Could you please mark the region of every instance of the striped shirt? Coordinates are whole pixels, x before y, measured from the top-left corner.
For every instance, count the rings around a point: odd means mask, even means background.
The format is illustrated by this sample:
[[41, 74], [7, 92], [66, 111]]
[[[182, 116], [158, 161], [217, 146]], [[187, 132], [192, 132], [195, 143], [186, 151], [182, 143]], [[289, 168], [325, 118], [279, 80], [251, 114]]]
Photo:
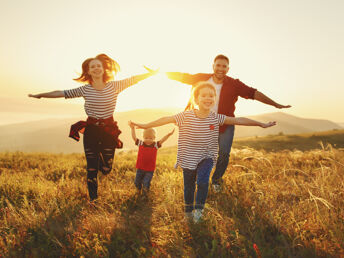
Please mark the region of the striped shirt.
[[218, 151], [218, 146], [219, 126], [224, 124], [226, 116], [221, 114], [217, 114], [212, 110], [207, 118], [198, 118], [195, 114], [195, 110], [189, 110], [176, 114], [174, 117], [179, 128], [177, 160], [175, 167], [179, 166], [184, 169], [188, 169], [195, 170], [201, 161], [206, 158], [212, 158], [215, 164], [217, 159]]
[[85, 100], [84, 108], [87, 115], [90, 117], [98, 119], [105, 119], [113, 116], [114, 111], [116, 106], [118, 94], [125, 89], [138, 82], [132, 77], [126, 79], [117, 81], [111, 81], [107, 82], [103, 90], [98, 90], [94, 88], [89, 84], [73, 89], [68, 90], [64, 90], [64, 94], [66, 99], [71, 98], [83, 97]]

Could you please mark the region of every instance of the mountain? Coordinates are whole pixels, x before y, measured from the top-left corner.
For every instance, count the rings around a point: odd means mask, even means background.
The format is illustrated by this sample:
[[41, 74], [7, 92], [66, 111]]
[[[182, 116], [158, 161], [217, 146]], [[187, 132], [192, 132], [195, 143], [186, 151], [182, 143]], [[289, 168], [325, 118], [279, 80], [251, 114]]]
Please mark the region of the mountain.
[[279, 133], [288, 134], [294, 134], [325, 131], [336, 129], [343, 129], [343, 127], [333, 122], [328, 120], [318, 119], [310, 119], [302, 118], [281, 112], [277, 112], [273, 113], [270, 113], [252, 116], [248, 116], [248, 117], [256, 120], [265, 122], [270, 121], [277, 121], [277, 125], [271, 128], [263, 129], [258, 127], [236, 126], [235, 137], [239, 138], [243, 137], [256, 136], [262, 136], [272, 134], [281, 134]]
[[[70, 128], [71, 125], [80, 120], [84, 120], [86, 117], [74, 117], [76, 118], [56, 119], [51, 119], [6, 125], [0, 126], [0, 151], [14, 151], [37, 152], [70, 153], [83, 152], [82, 136], [79, 143], [73, 139], [68, 137]], [[167, 116], [182, 111], [177, 109], [167, 109], [163, 110], [155, 109], [145, 109], [143, 110], [139, 110], [115, 113], [115, 118], [122, 133], [119, 138], [124, 142], [124, 149], [131, 149], [136, 147], [131, 137], [130, 129], [127, 121], [132, 120], [136, 122], [144, 122], [157, 119], [162, 116]], [[172, 125], [167, 125], [157, 129], [157, 139], [161, 138], [175, 127]], [[178, 133], [176, 131], [164, 145], [165, 146], [171, 146], [176, 145]], [[142, 130], [138, 129], [136, 133], [139, 139], [142, 135]]]
[[[59, 153], [64, 153], [83, 152], [82, 137], [79, 143], [68, 137], [71, 124], [84, 119], [84, 117], [75, 117], [77, 118], [55, 119], [51, 119], [6, 125], [0, 126], [0, 151], [48, 152]], [[307, 119], [294, 116], [281, 112], [265, 114], [254, 116], [250, 116], [250, 118], [261, 121], [277, 121], [277, 125], [273, 127], [265, 129], [257, 127], [236, 126], [235, 137], [237, 138], [255, 136], [260, 136], [278, 134], [293, 134], [340, 129], [344, 129], [337, 124], [327, 120], [313, 119]], [[115, 120], [118, 121], [118, 125], [122, 132], [120, 138], [124, 143], [124, 149], [131, 149], [135, 148], [131, 135], [130, 129], [127, 121], [132, 120], [136, 122], [148, 122], [159, 118], [163, 116], [170, 116], [183, 110], [178, 109], [142, 109], [131, 111], [115, 113]], [[157, 128], [157, 139], [161, 138], [176, 126], [171, 124]], [[164, 143], [164, 146], [173, 146], [177, 144], [178, 133], [177, 129], [173, 136]], [[137, 129], [137, 137], [141, 138], [142, 134], [142, 130]]]

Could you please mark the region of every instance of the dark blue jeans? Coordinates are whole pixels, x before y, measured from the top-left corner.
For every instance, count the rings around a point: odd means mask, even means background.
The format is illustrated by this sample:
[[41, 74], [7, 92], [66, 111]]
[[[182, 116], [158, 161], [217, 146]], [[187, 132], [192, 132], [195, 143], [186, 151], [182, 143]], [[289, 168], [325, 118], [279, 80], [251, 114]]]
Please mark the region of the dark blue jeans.
[[149, 190], [151, 181], [153, 176], [153, 171], [146, 171], [139, 169], [137, 169], [135, 180], [134, 182], [137, 189], [141, 190], [143, 185], [145, 190]]
[[230, 153], [233, 141], [234, 133], [235, 129], [234, 125], [228, 125], [225, 131], [224, 132], [219, 134], [219, 150], [218, 157], [215, 170], [212, 177], [212, 184], [220, 184], [222, 180], [222, 178], [228, 166]]
[[[193, 209], [203, 209], [204, 207], [208, 192], [210, 172], [211, 172], [213, 165], [213, 160], [210, 158], [201, 161], [198, 165], [196, 169], [197, 170], [183, 169], [184, 183], [184, 192], [185, 212], [192, 212]], [[194, 207], [196, 183], [197, 181], [196, 203]]]

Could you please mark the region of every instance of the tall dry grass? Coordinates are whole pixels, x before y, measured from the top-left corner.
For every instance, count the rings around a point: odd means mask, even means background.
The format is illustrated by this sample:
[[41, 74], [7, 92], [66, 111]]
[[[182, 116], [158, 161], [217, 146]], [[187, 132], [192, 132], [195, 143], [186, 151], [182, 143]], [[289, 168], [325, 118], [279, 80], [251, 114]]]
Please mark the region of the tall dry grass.
[[344, 257], [344, 150], [323, 146], [315, 151], [292, 151], [266, 152], [247, 148], [233, 150], [228, 170], [224, 179], [224, 187], [220, 193], [209, 192], [204, 220], [198, 224], [188, 224], [183, 217], [183, 188], [181, 171], [173, 169], [176, 153], [175, 149], [159, 149], [157, 169], [153, 178], [149, 199], [138, 196], [134, 187], [136, 151], [116, 154], [114, 170], [109, 176], [99, 176], [99, 202], [95, 205], [89, 205], [86, 186], [85, 160], [82, 154], [65, 155], [18, 153], [0, 153], [0, 256], [9, 257], [258, 257]]

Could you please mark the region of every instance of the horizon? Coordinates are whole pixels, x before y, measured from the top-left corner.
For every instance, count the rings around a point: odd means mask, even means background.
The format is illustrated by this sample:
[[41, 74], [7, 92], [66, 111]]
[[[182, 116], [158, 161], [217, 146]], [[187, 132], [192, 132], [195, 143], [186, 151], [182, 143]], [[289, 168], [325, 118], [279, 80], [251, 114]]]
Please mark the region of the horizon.
[[[28, 123], [32, 122], [33, 123], [43, 121], [47, 121], [51, 120], [53, 121], [57, 120], [72, 119], [86, 119], [87, 115], [85, 114], [78, 114], [76, 113], [72, 115], [63, 115], [59, 114], [51, 115], [41, 115], [33, 116], [36, 118], [31, 118], [23, 119], [23, 117], [20, 121], [16, 119], [11, 122], [4, 122], [4, 119], [1, 118], [2, 114], [0, 111], [0, 127], [4, 126], [8, 126], [18, 124]], [[344, 122], [339, 121], [335, 121], [327, 119], [303, 117], [292, 114], [284, 110], [275, 110], [277, 111], [258, 113], [260, 114], [246, 114], [245, 117], [251, 117], [271, 115], [278, 114], [278, 113], [289, 116], [301, 119], [317, 120], [326, 121], [332, 122], [344, 128]], [[173, 114], [178, 112], [182, 112], [185, 108], [174, 107], [156, 108], [153, 107], [149, 108], [143, 108], [127, 110], [118, 111], [113, 114], [116, 121], [116, 114], [121, 117], [124, 113], [128, 113], [138, 111], [153, 111], [151, 112], [159, 111], [163, 113], [169, 113]]]

